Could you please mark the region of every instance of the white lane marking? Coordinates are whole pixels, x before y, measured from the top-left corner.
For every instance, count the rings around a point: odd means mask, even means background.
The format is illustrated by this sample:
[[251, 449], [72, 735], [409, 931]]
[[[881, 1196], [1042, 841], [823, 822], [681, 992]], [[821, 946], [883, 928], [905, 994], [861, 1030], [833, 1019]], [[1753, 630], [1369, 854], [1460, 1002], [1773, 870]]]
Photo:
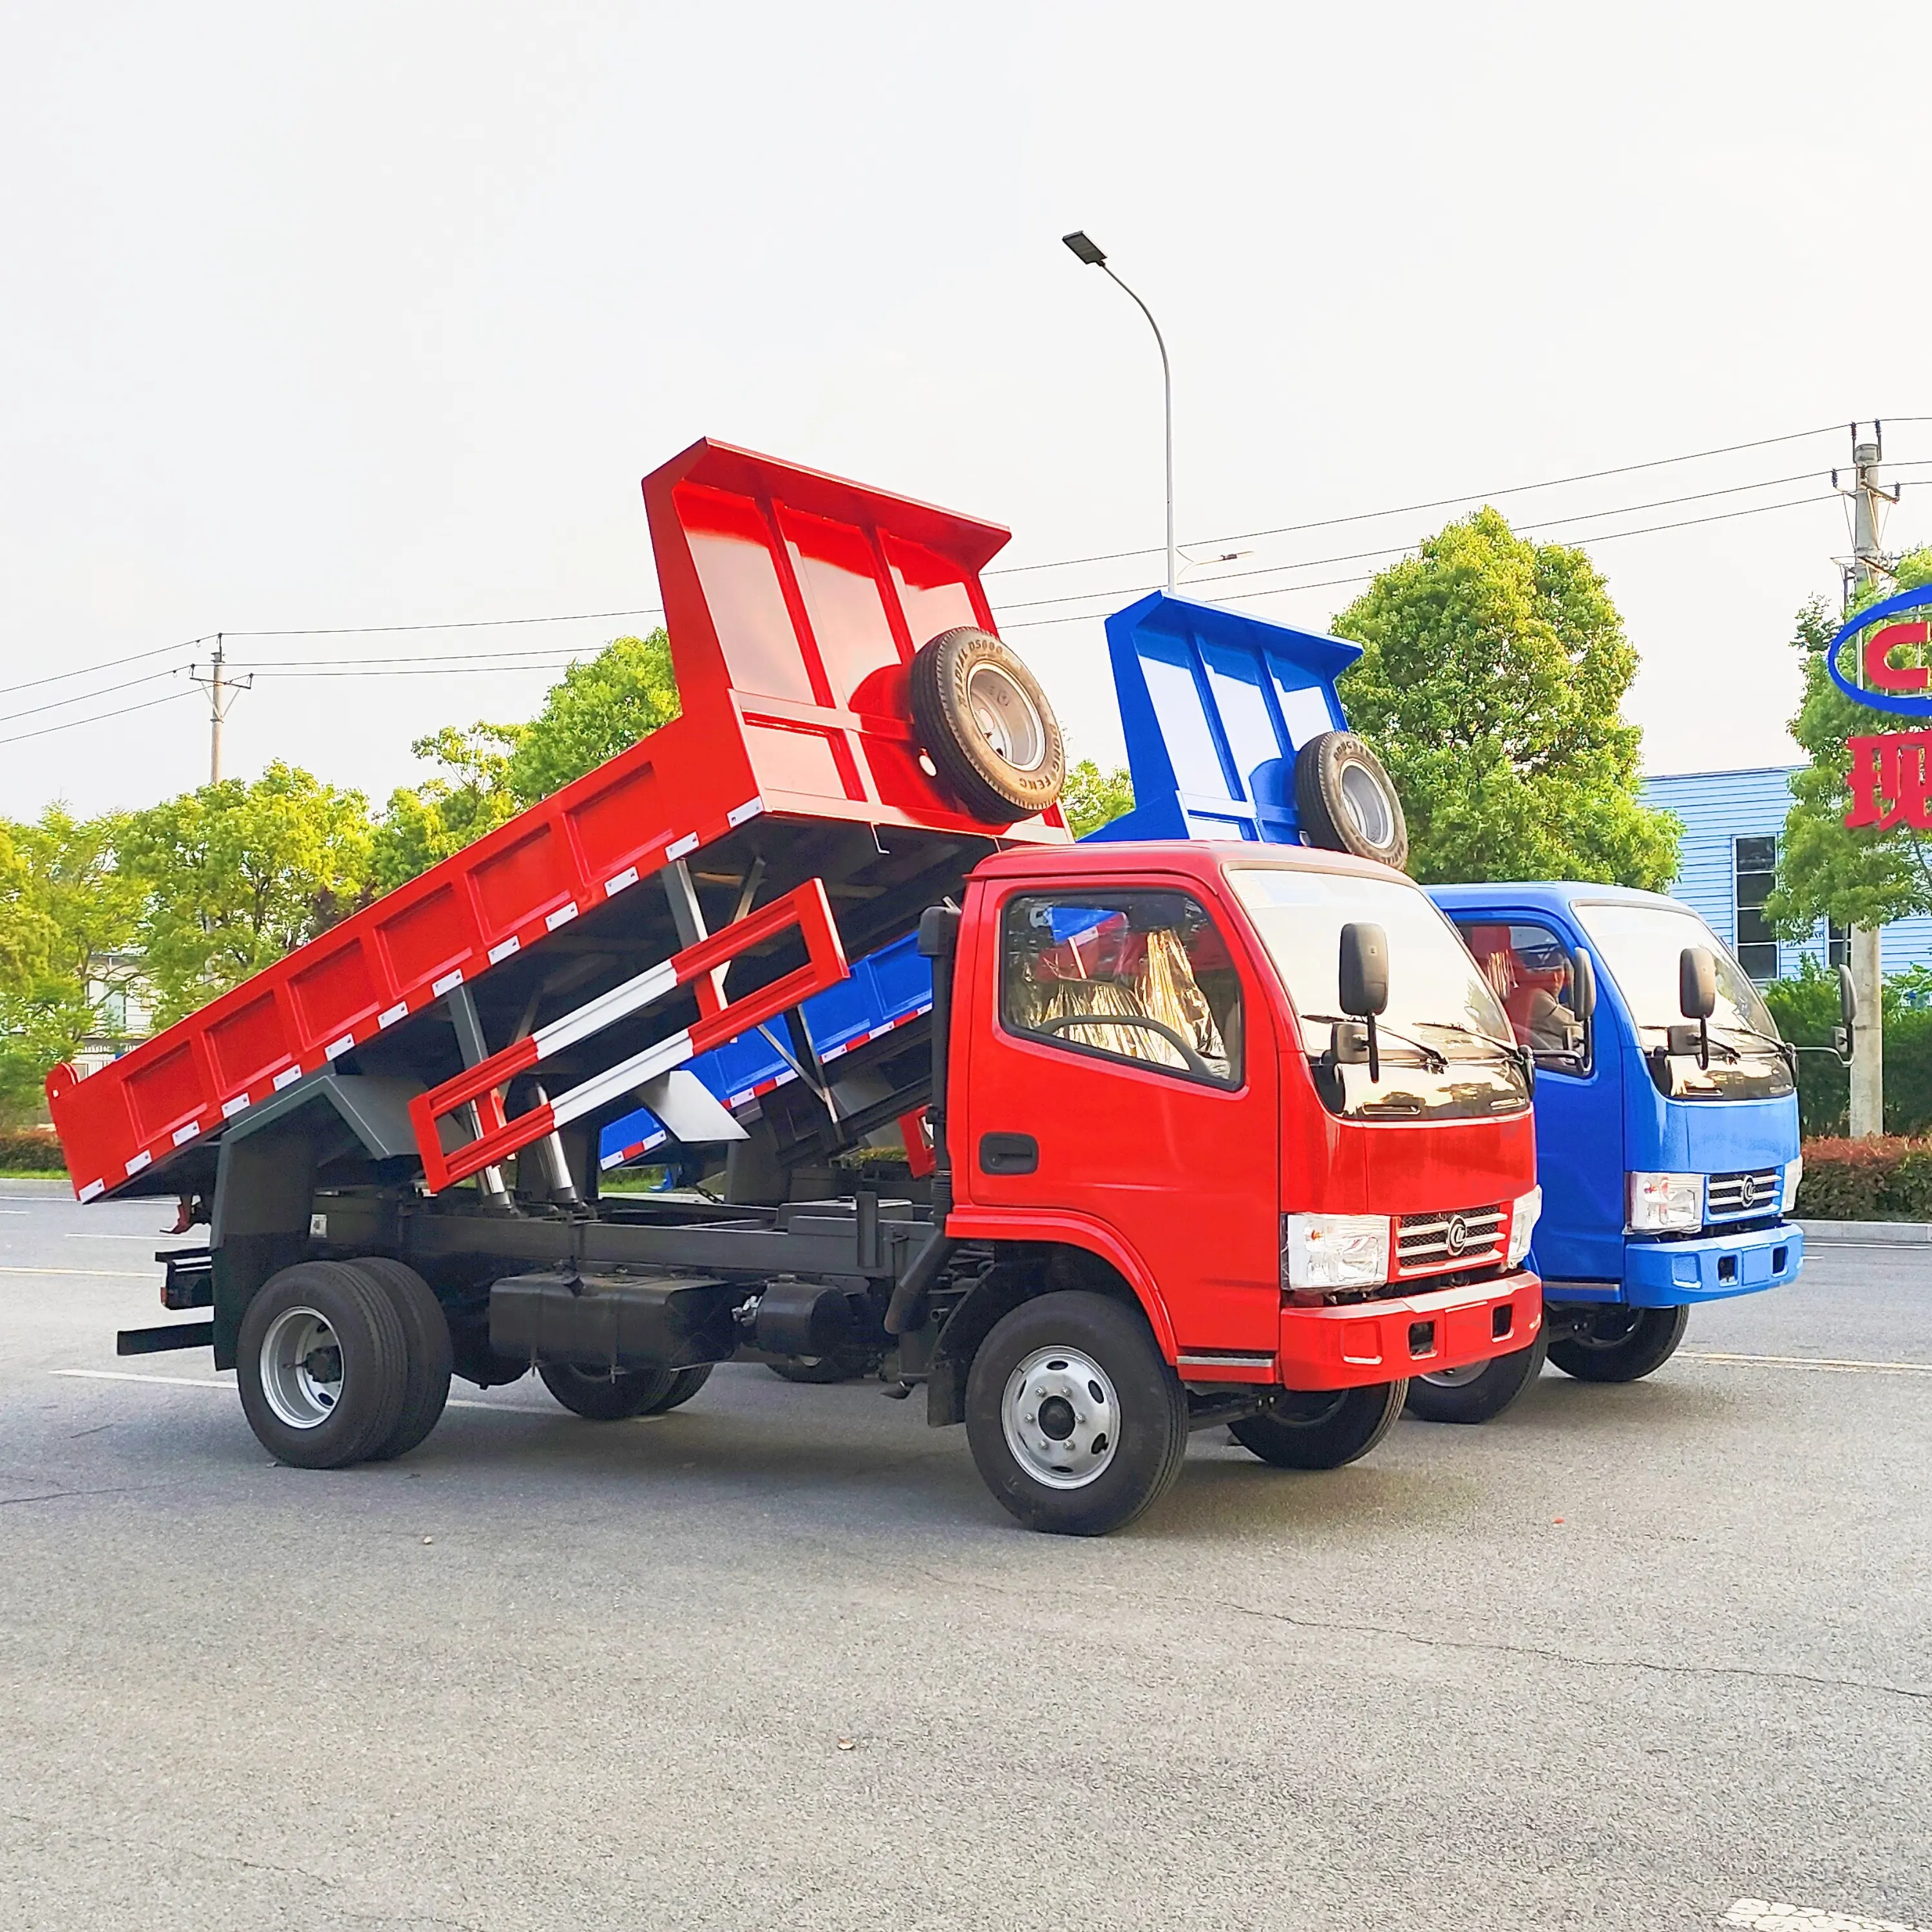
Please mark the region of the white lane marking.
[[28, 1214], [31, 1210], [10, 1210], [0, 1209], [0, 1215], [14, 1216], [24, 1216]]
[[[67, 1378], [94, 1379], [164, 1386], [197, 1388], [232, 1389], [236, 1386], [231, 1370], [229, 1380], [179, 1377], [96, 1370], [72, 1369], [48, 1372], [53, 1376]], [[490, 1402], [451, 1397], [446, 1403], [447, 1407], [538, 1415], [555, 1415], [557, 1410], [498, 1402]]]
[[29, 1276], [38, 1276], [127, 1279], [154, 1282], [158, 1278], [150, 1271], [38, 1268], [0, 1267], [0, 1275]]
[[1726, 1365], [1775, 1366], [1841, 1372], [1869, 1372], [1932, 1375], [1932, 1363], [1892, 1362], [1705, 1352], [1679, 1351], [1682, 1358]]
[[1834, 1912], [1780, 1902], [1742, 1898], [1734, 1904], [1721, 1922], [1728, 1926], [1755, 1928], [1755, 1932], [1921, 1932], [1919, 1929], [1899, 1922]]
[[[95, 1240], [116, 1240], [151, 1242], [172, 1237], [173, 1231], [156, 1231], [152, 1234], [110, 1232], [87, 1230], [84, 1231], [67, 1231], [65, 1238]], [[172, 1252], [191, 1252], [188, 1248]]]

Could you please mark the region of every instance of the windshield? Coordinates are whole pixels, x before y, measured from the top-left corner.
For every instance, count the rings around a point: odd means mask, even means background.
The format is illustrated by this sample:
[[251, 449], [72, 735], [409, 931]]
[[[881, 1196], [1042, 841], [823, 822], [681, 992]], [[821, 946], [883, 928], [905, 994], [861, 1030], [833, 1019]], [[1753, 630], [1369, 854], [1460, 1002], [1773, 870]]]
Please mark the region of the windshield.
[[[1766, 1097], [1793, 1090], [1789, 1069], [1777, 1046], [1776, 1024], [1748, 976], [1703, 920], [1688, 908], [1610, 902], [1581, 902], [1572, 910], [1629, 1010], [1660, 1089], [1672, 1097], [1693, 1100]], [[1708, 1026], [1712, 1043], [1711, 1066], [1703, 1070], [1688, 1055], [1663, 1056], [1667, 1028], [1688, 1024], [1680, 1005], [1681, 954], [1690, 946], [1705, 948], [1714, 962], [1717, 998]]]
[[1528, 1092], [1507, 1015], [1452, 926], [1417, 886], [1349, 874], [1236, 865], [1227, 874], [1276, 966], [1297, 1010], [1304, 1050], [1312, 1059], [1328, 1056], [1340, 1008], [1339, 967], [1341, 928], [1352, 922], [1382, 926], [1388, 943], [1388, 1004], [1378, 1020], [1382, 1078], [1372, 1082], [1365, 1065], [1327, 1066], [1318, 1085], [1333, 1111], [1368, 1114], [1460, 1118], [1519, 1111], [1528, 1104]]

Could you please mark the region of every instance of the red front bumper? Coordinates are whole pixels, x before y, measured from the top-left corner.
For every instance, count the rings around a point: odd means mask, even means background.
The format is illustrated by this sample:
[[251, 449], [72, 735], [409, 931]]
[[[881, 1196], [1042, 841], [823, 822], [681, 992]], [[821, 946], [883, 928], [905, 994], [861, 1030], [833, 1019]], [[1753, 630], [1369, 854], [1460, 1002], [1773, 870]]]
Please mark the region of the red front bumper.
[[1538, 1332], [1541, 1320], [1542, 1285], [1535, 1274], [1520, 1271], [1487, 1282], [1342, 1306], [1282, 1308], [1275, 1380], [1290, 1389], [1322, 1390], [1377, 1384], [1464, 1366], [1527, 1348]]

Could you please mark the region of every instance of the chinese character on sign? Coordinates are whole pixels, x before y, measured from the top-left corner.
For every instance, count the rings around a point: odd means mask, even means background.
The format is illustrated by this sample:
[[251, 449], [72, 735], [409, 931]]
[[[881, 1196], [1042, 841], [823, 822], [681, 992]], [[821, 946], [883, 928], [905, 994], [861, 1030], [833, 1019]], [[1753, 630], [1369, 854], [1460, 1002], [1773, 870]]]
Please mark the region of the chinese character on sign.
[[1904, 826], [1916, 830], [1932, 830], [1932, 800], [1928, 800], [1928, 755], [1932, 755], [1932, 731], [1852, 736], [1846, 741], [1852, 760], [1848, 779], [1852, 806], [1844, 821], [1848, 828], [1888, 830]]

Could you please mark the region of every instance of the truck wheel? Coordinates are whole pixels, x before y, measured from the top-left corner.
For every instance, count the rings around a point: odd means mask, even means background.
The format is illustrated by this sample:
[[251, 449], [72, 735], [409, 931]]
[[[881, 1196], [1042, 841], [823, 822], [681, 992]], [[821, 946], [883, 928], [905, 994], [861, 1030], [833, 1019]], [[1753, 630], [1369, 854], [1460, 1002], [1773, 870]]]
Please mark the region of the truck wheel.
[[674, 1371], [671, 1388], [653, 1408], [644, 1412], [656, 1414], [666, 1413], [687, 1402], [700, 1392], [710, 1378], [714, 1365], [707, 1362]]
[[384, 1257], [363, 1257], [351, 1264], [388, 1296], [401, 1322], [406, 1342], [406, 1370], [405, 1393], [401, 1413], [392, 1433], [368, 1453], [368, 1460], [394, 1460], [418, 1446], [435, 1426], [447, 1402], [453, 1368], [453, 1349], [448, 1323], [434, 1292], [418, 1272], [398, 1261]]
[[1406, 1400], [1407, 1413], [1423, 1420], [1444, 1423], [1478, 1424], [1489, 1420], [1506, 1409], [1539, 1376], [1548, 1351], [1547, 1332], [1543, 1330], [1528, 1348], [1436, 1374], [1420, 1376], [1411, 1379]]
[[1282, 1391], [1268, 1409], [1231, 1425], [1235, 1441], [1263, 1460], [1280, 1468], [1318, 1470], [1336, 1468], [1364, 1456], [1382, 1439], [1402, 1412], [1408, 1385], [1406, 1380], [1334, 1391]]
[[1297, 754], [1294, 775], [1296, 808], [1302, 828], [1312, 844], [1402, 868], [1408, 861], [1409, 842], [1402, 805], [1393, 782], [1376, 755], [1360, 737], [1347, 730], [1330, 730], [1310, 740]]
[[244, 1411], [259, 1441], [281, 1462], [307, 1468], [338, 1468], [365, 1460], [395, 1432], [408, 1388], [409, 1353], [402, 1322], [389, 1295], [357, 1268], [340, 1262], [311, 1261], [291, 1266], [272, 1277], [250, 1300], [241, 1324], [237, 1355], [238, 1379]]
[[918, 650], [909, 670], [911, 708], [920, 741], [940, 778], [974, 817], [1005, 826], [1049, 809], [1060, 796], [1065, 775], [1064, 742], [1056, 716], [1040, 683], [1024, 664], [999, 638], [971, 626], [944, 631]]
[[[604, 1371], [564, 1364], [542, 1364], [538, 1371], [546, 1388], [562, 1406], [586, 1419], [603, 1421], [624, 1420], [661, 1412], [695, 1395], [709, 1373], [710, 1364], [700, 1365], [698, 1370], [656, 1368]], [[694, 1376], [681, 1390], [680, 1381]]]
[[773, 1373], [790, 1383], [826, 1386], [869, 1377], [877, 1372], [880, 1358], [874, 1352], [862, 1349], [847, 1349], [822, 1357], [792, 1358], [767, 1364]]
[[1613, 1304], [1590, 1310], [1572, 1335], [1550, 1345], [1549, 1358], [1559, 1369], [1574, 1378], [1600, 1382], [1629, 1382], [1649, 1375], [1670, 1358], [1680, 1345], [1686, 1330], [1690, 1312], [1687, 1304], [1660, 1309], [1635, 1309]]
[[1096, 1292], [1064, 1290], [1024, 1301], [994, 1324], [974, 1356], [967, 1385], [965, 1425], [974, 1460], [993, 1496], [1030, 1528], [1069, 1534], [1100, 1535], [1133, 1520], [1171, 1486], [1180, 1472], [1190, 1437], [1186, 1395], [1138, 1310]]

